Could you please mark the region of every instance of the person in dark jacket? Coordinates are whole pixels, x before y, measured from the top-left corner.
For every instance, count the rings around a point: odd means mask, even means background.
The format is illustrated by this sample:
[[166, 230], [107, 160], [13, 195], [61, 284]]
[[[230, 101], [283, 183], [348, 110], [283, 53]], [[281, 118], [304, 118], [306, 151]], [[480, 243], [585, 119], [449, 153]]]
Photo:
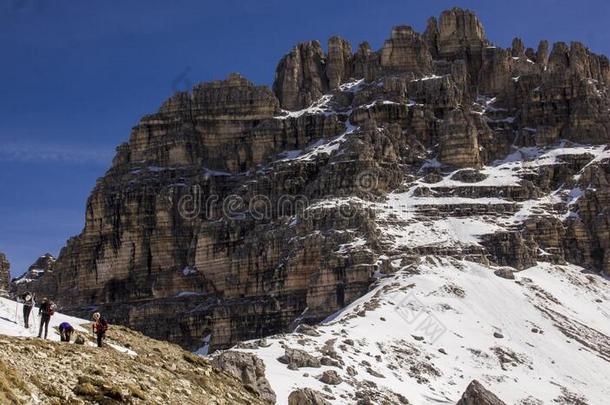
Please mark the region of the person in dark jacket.
[[41, 338], [42, 336], [43, 328], [44, 326], [44, 339], [47, 339], [48, 331], [48, 327], [51, 317], [54, 313], [55, 309], [55, 304], [52, 302], [47, 300], [47, 298], [44, 298], [39, 308], [40, 324], [38, 337]]
[[25, 293], [20, 296], [20, 297], [23, 302], [23, 311], [24, 325], [27, 330], [29, 327], [29, 319], [31, 311], [34, 305], [34, 298], [33, 294], [29, 292], [25, 292]]
[[103, 341], [106, 332], [108, 328], [108, 324], [104, 317], [102, 317], [100, 313], [97, 312], [93, 314], [93, 320], [92, 329], [94, 334], [97, 338], [97, 343], [98, 347], [102, 347]]
[[73, 331], [74, 333], [74, 328], [67, 322], [62, 322], [58, 327], [60, 335], [60, 340], [63, 342], [70, 342]]

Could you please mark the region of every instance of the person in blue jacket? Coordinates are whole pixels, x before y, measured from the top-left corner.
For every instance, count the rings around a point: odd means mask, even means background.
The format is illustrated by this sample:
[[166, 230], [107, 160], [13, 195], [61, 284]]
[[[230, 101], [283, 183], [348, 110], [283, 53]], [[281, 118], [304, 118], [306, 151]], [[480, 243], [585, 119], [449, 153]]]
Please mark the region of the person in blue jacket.
[[59, 326], [60, 340], [63, 342], [70, 342], [73, 331], [74, 333], [74, 328], [67, 322], [62, 322]]

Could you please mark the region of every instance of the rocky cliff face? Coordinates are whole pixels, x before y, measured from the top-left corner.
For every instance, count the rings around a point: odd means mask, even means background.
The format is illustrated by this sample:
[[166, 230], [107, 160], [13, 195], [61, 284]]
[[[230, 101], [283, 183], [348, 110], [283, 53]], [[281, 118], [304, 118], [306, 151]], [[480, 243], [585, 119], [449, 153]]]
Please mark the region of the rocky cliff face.
[[453, 9], [430, 21], [423, 35], [406, 26], [395, 27], [379, 52], [362, 43], [353, 54], [349, 42], [337, 37], [330, 38], [326, 54], [317, 40], [296, 45], [278, 64], [272, 91], [233, 74], [225, 80], [197, 85], [190, 93], [177, 93], [133, 129], [128, 143], [119, 146], [111, 168], [97, 183], [88, 201], [84, 232], [67, 242], [52, 270], [31, 285], [40, 293], [54, 297], [66, 310], [77, 313], [96, 307], [106, 312], [114, 323], [125, 323], [152, 336], [181, 343], [184, 347], [224, 348], [240, 340], [285, 331], [300, 322], [316, 322], [365, 293], [376, 275], [392, 270], [392, 257], [411, 260], [425, 254], [445, 255], [522, 269], [541, 261], [572, 262], [610, 274], [608, 143], [610, 139], [609, 97], [610, 65], [606, 57], [594, 54], [579, 43], [552, 45], [542, 40], [535, 51], [517, 38], [508, 50], [495, 46], [487, 39], [480, 21], [471, 11]]
[[0, 295], [7, 295], [10, 287], [10, 264], [4, 254], [0, 252]]

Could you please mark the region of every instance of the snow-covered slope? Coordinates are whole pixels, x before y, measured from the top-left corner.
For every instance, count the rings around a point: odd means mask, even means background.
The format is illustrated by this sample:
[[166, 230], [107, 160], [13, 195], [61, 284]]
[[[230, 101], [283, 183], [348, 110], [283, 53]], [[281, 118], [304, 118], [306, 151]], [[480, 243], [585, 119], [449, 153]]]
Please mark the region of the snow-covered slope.
[[[30, 315], [30, 324], [28, 329], [24, 328], [23, 317], [23, 304], [4, 298], [0, 297], [0, 334], [9, 336], [24, 337], [37, 337], [39, 329], [39, 325], [40, 319], [38, 315], [38, 308], [34, 308]], [[57, 329], [60, 323], [66, 322], [70, 323], [77, 331], [85, 334], [90, 333], [90, 329], [83, 327], [91, 321], [66, 315], [59, 313], [55, 313], [50, 320], [47, 339], [55, 341], [60, 341], [60, 337]], [[118, 351], [125, 353], [131, 356], [137, 355], [137, 353], [127, 348], [112, 342], [107, 341], [107, 344]], [[94, 346], [94, 342], [88, 341], [88, 345]]]
[[[544, 263], [515, 274], [515, 281], [494, 275], [496, 269], [468, 261], [428, 256], [379, 281], [369, 293], [311, 331], [281, 335], [241, 345], [239, 350], [255, 353], [264, 361], [268, 378], [280, 404], [286, 404], [288, 396], [296, 387], [309, 387], [327, 394], [333, 404], [354, 403], [357, 398], [369, 398], [374, 404], [386, 399], [395, 404], [405, 397], [411, 404], [456, 403], [470, 381], [476, 379], [509, 404], [576, 403], [579, 398], [589, 404], [605, 404], [610, 396], [610, 385], [607, 380], [610, 370], [610, 282], [597, 275], [593, 276], [577, 266], [561, 266]], [[277, 359], [285, 354], [285, 348], [300, 349], [322, 361], [321, 367], [302, 367], [292, 370]], [[325, 384], [317, 379], [327, 370], [335, 370], [343, 381], [337, 385]]]
[[[39, 324], [40, 319], [38, 315], [38, 308], [34, 308], [31, 313], [29, 329], [25, 329], [23, 321], [23, 304], [4, 298], [0, 298], [0, 334], [12, 336], [32, 337], [37, 336], [38, 332]], [[57, 331], [57, 326], [63, 322], [69, 322], [77, 331], [84, 332], [88, 332], [81, 325], [88, 323], [89, 321], [82, 319], [73, 317], [58, 313], [52, 316], [49, 324], [48, 339], [57, 341], [61, 340]]]

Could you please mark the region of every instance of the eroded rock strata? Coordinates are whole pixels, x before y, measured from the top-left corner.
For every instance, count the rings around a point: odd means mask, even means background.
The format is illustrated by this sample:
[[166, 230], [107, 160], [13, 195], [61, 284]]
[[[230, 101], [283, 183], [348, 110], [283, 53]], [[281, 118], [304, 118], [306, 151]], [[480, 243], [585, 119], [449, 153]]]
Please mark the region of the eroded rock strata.
[[375, 52], [366, 42], [354, 47], [339, 37], [330, 38], [326, 53], [317, 40], [296, 45], [278, 64], [272, 89], [255, 85], [239, 75], [195, 86], [191, 93], [177, 93], [133, 128], [129, 141], [119, 146], [111, 168], [97, 183], [87, 202], [84, 232], [68, 241], [53, 268], [32, 284], [39, 293], [55, 297], [65, 311], [80, 313], [99, 307], [115, 323], [123, 323], [153, 336], [196, 348], [209, 341], [209, 350], [227, 347], [238, 341], [284, 331], [300, 323], [318, 321], [365, 293], [376, 273], [392, 271], [392, 256], [404, 263], [423, 254], [445, 255], [522, 269], [541, 261], [571, 262], [610, 274], [609, 154], [606, 147], [610, 138], [610, 65], [606, 57], [595, 54], [579, 43], [537, 43], [534, 51], [517, 38], [507, 50], [487, 40], [482, 24], [472, 12], [455, 8], [430, 21], [423, 35], [406, 26], [395, 27], [381, 49]]

